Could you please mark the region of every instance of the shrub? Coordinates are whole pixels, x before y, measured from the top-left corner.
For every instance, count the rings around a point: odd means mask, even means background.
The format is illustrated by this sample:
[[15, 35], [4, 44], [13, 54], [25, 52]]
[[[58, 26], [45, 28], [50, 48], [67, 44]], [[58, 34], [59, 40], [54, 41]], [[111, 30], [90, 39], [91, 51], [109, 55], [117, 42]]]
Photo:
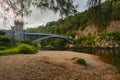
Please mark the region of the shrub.
[[4, 50], [3, 49], [11, 47], [11, 40], [4, 36], [0, 36], [0, 50]]
[[104, 31], [98, 35], [100, 40], [105, 40], [108, 35], [108, 32]]
[[9, 40], [8, 38], [4, 36], [0, 36], [0, 41], [3, 42], [10, 42], [10, 38]]
[[73, 63], [75, 63], [86, 66], [87, 64], [85, 60], [81, 58], [75, 57], [71, 59], [75, 62]]
[[21, 44], [17, 45], [11, 48], [3, 50], [0, 50], [0, 55], [4, 55], [17, 54], [19, 53], [24, 54], [32, 54], [37, 52], [38, 51], [37, 48], [32, 45], [24, 44]]
[[0, 46], [0, 50], [5, 50], [6, 48], [2, 46]]
[[57, 49], [64, 49], [66, 44], [66, 41], [62, 39], [58, 38], [56, 39], [54, 39], [52, 43], [52, 46]]
[[43, 40], [40, 42], [41, 46], [41, 47], [45, 48], [46, 47], [56, 49], [64, 49], [67, 43], [66, 40], [65, 40], [58, 38], [48, 38], [50, 39]]
[[37, 52], [37, 48], [36, 48], [32, 45], [23, 44], [18, 47], [20, 53], [26, 54], [30, 54], [35, 53]]
[[113, 33], [109, 33], [108, 35], [113, 37], [113, 39], [116, 43], [120, 45], [120, 32], [111, 32]]
[[88, 36], [82, 36], [77, 39], [74, 41], [74, 45], [80, 47], [94, 47], [95, 43], [94, 38], [95, 40], [95, 36], [94, 36], [90, 34], [86, 35]]

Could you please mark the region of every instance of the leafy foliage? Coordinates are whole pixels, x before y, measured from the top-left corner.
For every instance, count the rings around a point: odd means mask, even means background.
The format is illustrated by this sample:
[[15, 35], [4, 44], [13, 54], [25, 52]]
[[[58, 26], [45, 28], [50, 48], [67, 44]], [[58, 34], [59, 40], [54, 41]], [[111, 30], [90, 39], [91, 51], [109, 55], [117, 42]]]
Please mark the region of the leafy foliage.
[[15, 54], [21, 53], [26, 54], [36, 53], [37, 52], [37, 48], [33, 45], [32, 45], [26, 41], [27, 42], [22, 43], [24, 42], [20, 43], [22, 42], [18, 42], [14, 45], [10, 43], [12, 43], [11, 40], [4, 36], [0, 36], [0, 55], [4, 55]]
[[70, 37], [70, 35], [73, 39], [75, 37], [76, 33], [75, 31], [81, 29], [79, 30], [83, 30], [86, 26], [87, 23], [86, 12], [82, 12], [84, 13], [79, 13], [73, 16], [70, 16], [64, 19], [60, 19], [57, 21], [48, 22], [45, 26], [40, 26], [36, 28], [29, 28], [28, 27], [27, 32], [36, 32], [45, 33], [60, 34]]
[[0, 36], [0, 50], [3, 50], [12, 46], [11, 44], [11, 40], [4, 36]]
[[56, 13], [59, 12], [61, 16], [62, 15], [63, 17], [63, 15], [65, 16], [69, 14], [73, 14], [77, 12], [76, 9], [76, 8], [73, 4], [73, 0], [0, 0], [0, 7], [1, 9], [0, 14], [0, 18], [4, 19], [5, 20], [10, 19], [12, 17], [13, 20], [18, 20], [18, 21], [25, 16], [27, 16], [31, 14], [32, 12], [31, 7], [34, 7], [40, 9], [42, 11], [51, 10]]
[[37, 52], [37, 48], [33, 47], [35, 46], [25, 44], [21, 44], [18, 46], [19, 52], [19, 53], [28, 54], [32, 54]]
[[[120, 20], [119, 17], [120, 19], [120, 10], [119, 6], [120, 7], [119, 3], [120, 1], [118, 0], [109, 0], [105, 1], [105, 2], [101, 4], [101, 13], [98, 12], [100, 11], [96, 8], [98, 7], [97, 5], [93, 7], [92, 7], [85, 11], [80, 13], [78, 13], [72, 16], [69, 16], [63, 19], [60, 19], [56, 21], [49, 22], [44, 26], [39, 26], [36, 28], [28, 28], [27, 31], [30, 32], [36, 32], [45, 33], [60, 34], [68, 36], [72, 36], [74, 38], [75, 36], [76, 35], [78, 34], [78, 32], [77, 34], [78, 30], [83, 30], [85, 29], [87, 25], [94, 24], [97, 26], [98, 26], [98, 28], [100, 32], [104, 31], [107, 27], [107, 26], [111, 21], [116, 20]], [[74, 33], [72, 34], [71, 35], [71, 32]], [[73, 34], [75, 34], [75, 35], [74, 35]]]
[[120, 32], [112, 32], [114, 33], [109, 33], [108, 35], [113, 37], [113, 39], [116, 43], [120, 45]]
[[44, 48], [47, 47], [54, 49], [64, 49], [67, 44], [68, 43], [64, 40], [59, 38], [51, 38], [49, 39], [43, 40], [39, 43], [42, 45], [40, 46]]
[[4, 55], [17, 54], [19, 53], [24, 54], [32, 54], [37, 52], [38, 51], [37, 48], [32, 45], [24, 44], [19, 44], [17, 45], [12, 47], [8, 49], [2, 50], [0, 50], [0, 55]]
[[77, 47], [105, 47], [103, 48], [108, 47], [120, 47], [120, 32], [113, 32], [109, 33], [107, 32], [103, 32], [97, 35], [98, 36], [93, 36], [89, 34], [90, 35], [84, 36], [82, 36], [77, 39], [74, 41], [74, 45]]
[[99, 34], [99, 39], [101, 40], [105, 40], [103, 39], [107, 38], [108, 33], [105, 31]]
[[77, 39], [74, 41], [74, 45], [80, 47], [94, 47], [95, 41], [94, 42], [95, 36], [93, 36], [90, 34], [87, 36], [82, 36]]
[[[110, 39], [111, 39], [111, 36], [107, 35], [110, 33], [104, 32], [107, 27], [106, 27], [110, 22], [115, 20], [119, 20], [120, 16], [119, 14], [120, 10], [119, 9], [120, 5], [117, 4], [119, 4], [119, 0], [107, 0], [103, 3], [100, 6], [99, 4], [100, 0], [94, 0], [92, 1], [97, 1], [96, 3], [92, 3], [92, 4], [96, 4], [87, 10], [83, 12], [75, 14], [76, 15], [65, 17], [67, 18], [57, 20], [57, 21], [48, 22], [45, 26], [40, 26], [36, 28], [29, 28], [25, 31], [32, 32], [45, 33], [58, 34], [67, 36], [75, 39], [77, 35], [78, 37], [79, 35], [79, 31], [83, 31], [87, 26], [91, 24], [95, 24], [96, 27], [97, 25], [98, 31], [101, 33], [99, 34], [100, 35], [94, 36], [90, 34], [86, 36], [83, 36], [85, 35], [79, 37], [79, 38], [74, 41], [75, 46], [84, 47], [96, 47], [99, 43], [99, 45], [102, 45], [102, 43], [108, 43], [107, 40], [110, 40], [108, 39], [106, 39], [110, 37]], [[112, 45], [118, 45], [119, 43], [119, 39], [113, 38], [116, 40], [111, 40], [112, 41]], [[41, 44], [47, 43], [42, 41]], [[99, 13], [99, 10], [101, 10], [101, 13]], [[111, 17], [114, 15], [116, 17]], [[114, 36], [115, 38], [115, 35], [112, 35], [112, 37]], [[99, 9], [97, 8], [100, 7]], [[110, 43], [111, 45], [111, 42], [109, 42]], [[49, 42], [48, 40], [47, 42]], [[55, 42], [57, 42], [56, 40]], [[99, 42], [100, 40], [100, 44]], [[96, 43], [98, 42], [98, 44]], [[108, 46], [110, 46], [109, 44]], [[98, 40], [97, 39], [98, 37]], [[52, 42], [51, 43], [52, 45]]]
[[[120, 20], [120, 1], [118, 0], [106, 0], [105, 2], [100, 5], [102, 6], [97, 5], [93, 7], [91, 7], [88, 11], [88, 16], [87, 14], [88, 18], [89, 24], [96, 24], [98, 27], [100, 32], [101, 32], [106, 29], [106, 27], [109, 23], [110, 22], [114, 20]], [[99, 8], [99, 7], [101, 7], [100, 11]]]

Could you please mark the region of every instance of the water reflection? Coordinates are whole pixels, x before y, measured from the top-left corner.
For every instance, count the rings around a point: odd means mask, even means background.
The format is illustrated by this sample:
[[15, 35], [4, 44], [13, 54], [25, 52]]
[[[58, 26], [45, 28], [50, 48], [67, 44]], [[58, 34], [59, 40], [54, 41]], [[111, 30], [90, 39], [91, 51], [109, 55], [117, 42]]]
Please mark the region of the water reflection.
[[76, 52], [81, 52], [91, 54], [93, 54], [101, 56], [110, 56], [120, 54], [120, 48], [114, 48], [116, 49], [108, 48], [73, 48], [72, 50]]

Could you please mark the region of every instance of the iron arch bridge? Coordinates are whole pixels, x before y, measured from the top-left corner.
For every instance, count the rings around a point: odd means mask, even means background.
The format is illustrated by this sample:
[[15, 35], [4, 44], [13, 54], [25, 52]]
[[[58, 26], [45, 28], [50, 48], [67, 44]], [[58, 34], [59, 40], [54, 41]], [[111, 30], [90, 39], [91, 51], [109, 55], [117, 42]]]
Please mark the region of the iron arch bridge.
[[60, 38], [65, 40], [71, 43], [73, 43], [73, 39], [60, 35], [50, 34], [36, 33], [25, 33], [25, 39], [28, 39], [32, 41], [32, 43], [34, 43], [38, 41], [50, 38]]

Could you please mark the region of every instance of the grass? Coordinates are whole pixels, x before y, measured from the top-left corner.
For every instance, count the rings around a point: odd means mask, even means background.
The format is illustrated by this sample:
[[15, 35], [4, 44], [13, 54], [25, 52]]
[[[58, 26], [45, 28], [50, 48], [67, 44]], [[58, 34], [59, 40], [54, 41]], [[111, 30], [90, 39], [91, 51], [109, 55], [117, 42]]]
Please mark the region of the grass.
[[82, 65], [87, 66], [87, 65], [86, 61], [82, 58], [75, 57], [71, 59], [75, 62], [74, 63]]
[[20, 43], [22, 44], [17, 44], [17, 45], [11, 48], [3, 50], [0, 50], [0, 55], [4, 55], [17, 54], [32, 54], [37, 52], [38, 51], [37, 48], [32, 45], [26, 44], [24, 44]]

